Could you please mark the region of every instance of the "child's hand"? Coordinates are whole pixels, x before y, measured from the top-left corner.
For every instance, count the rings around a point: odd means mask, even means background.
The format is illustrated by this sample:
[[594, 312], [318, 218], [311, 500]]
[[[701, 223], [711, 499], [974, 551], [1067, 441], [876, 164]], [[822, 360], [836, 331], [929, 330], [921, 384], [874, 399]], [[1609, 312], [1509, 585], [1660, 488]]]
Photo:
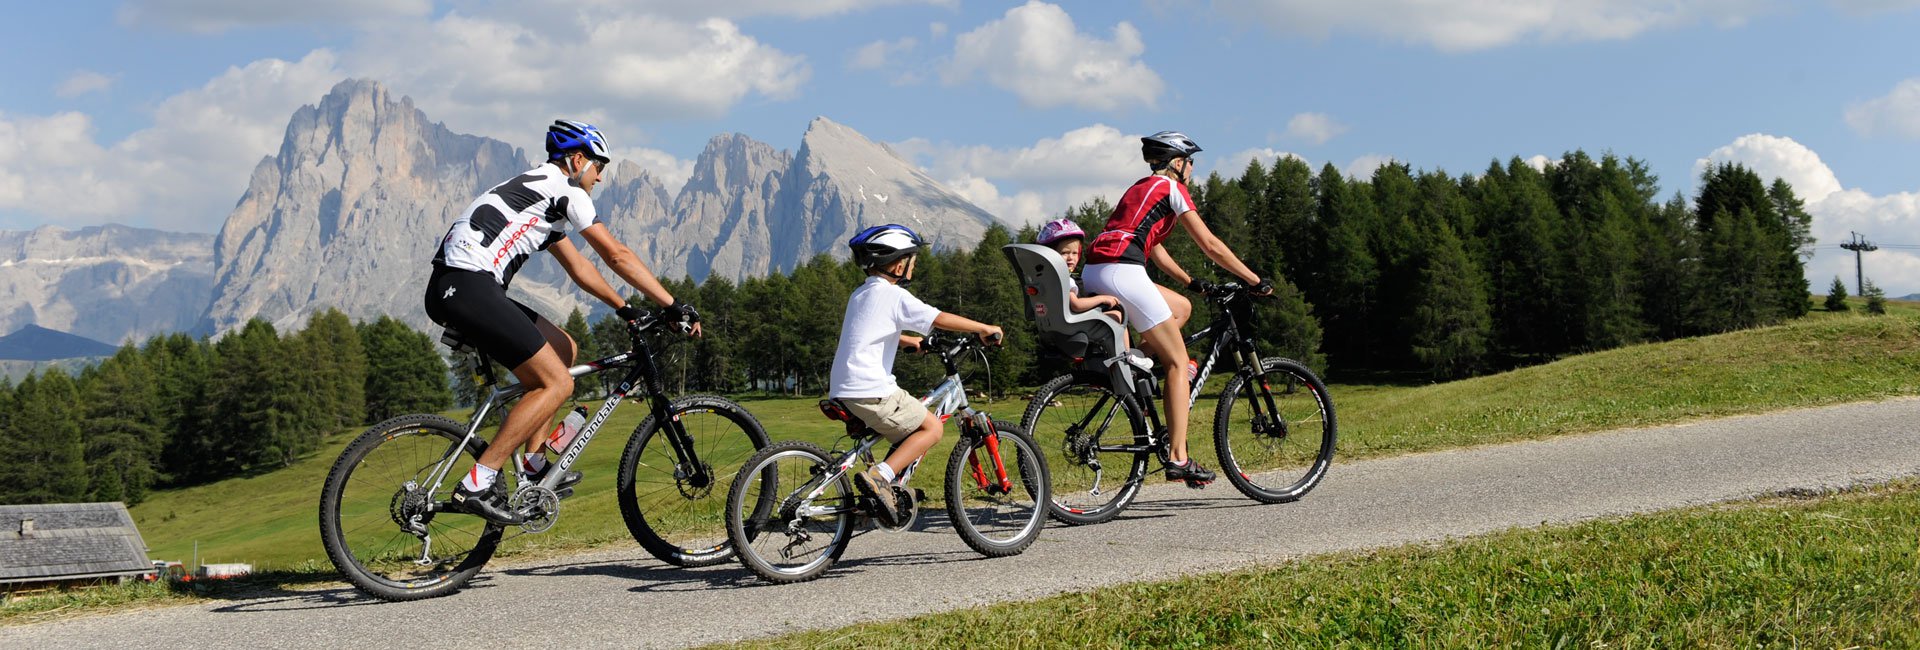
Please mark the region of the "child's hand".
[[1117, 297], [1111, 296], [1100, 296], [1103, 300], [1103, 309], [1119, 309], [1121, 306], [1120, 302]]
[[991, 345], [999, 345], [1004, 342], [1004, 334], [1002, 328], [992, 325], [986, 325], [977, 332], [977, 333], [982, 342]]
[[900, 343], [901, 349], [910, 353], [922, 353], [925, 349], [923, 345], [924, 337], [918, 337], [903, 334], [900, 338]]

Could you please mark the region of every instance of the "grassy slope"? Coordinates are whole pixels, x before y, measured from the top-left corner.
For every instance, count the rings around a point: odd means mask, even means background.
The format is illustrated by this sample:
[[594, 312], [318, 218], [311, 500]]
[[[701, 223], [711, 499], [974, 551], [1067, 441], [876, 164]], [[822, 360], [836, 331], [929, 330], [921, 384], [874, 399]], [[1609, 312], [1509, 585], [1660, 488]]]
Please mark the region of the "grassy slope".
[[[1920, 311], [1901, 305], [1902, 314], [1888, 318], [1822, 313], [1778, 327], [1606, 351], [1498, 375], [1421, 387], [1334, 386], [1332, 390], [1339, 410], [1342, 439], [1337, 461], [1767, 410], [1920, 394]], [[334, 458], [355, 432], [335, 435], [321, 451], [282, 471], [157, 494], [132, 510], [154, 558], [188, 560], [198, 540], [202, 562], [250, 562], [260, 567], [298, 569], [312, 561], [329, 571], [317, 539], [317, 492]], [[506, 552], [589, 545], [627, 539], [612, 493], [620, 451], [643, 409], [637, 405], [623, 406], [577, 466], [587, 475], [577, 496], [567, 501], [558, 526], [544, 535], [520, 537], [508, 545]], [[810, 399], [754, 399], [745, 403], [775, 440], [801, 438], [829, 442], [840, 433], [839, 425], [822, 419]], [[916, 483], [938, 495], [945, 443], [927, 460]], [[1017, 419], [1025, 403], [1018, 399], [978, 405], [1006, 419]], [[1210, 431], [1211, 407], [1203, 403], [1197, 409], [1195, 434]], [[1198, 434], [1195, 453], [1203, 460], [1211, 455]]]
[[1916, 647], [1920, 639], [1920, 565], [1911, 532], [1920, 526], [1920, 488], [1911, 482], [1818, 499], [1770, 499], [1542, 529], [1517, 530], [1435, 546], [1417, 545], [1170, 582], [1123, 585], [1082, 593], [777, 638], [754, 646], [823, 648], [1022, 647], [1386, 647]]

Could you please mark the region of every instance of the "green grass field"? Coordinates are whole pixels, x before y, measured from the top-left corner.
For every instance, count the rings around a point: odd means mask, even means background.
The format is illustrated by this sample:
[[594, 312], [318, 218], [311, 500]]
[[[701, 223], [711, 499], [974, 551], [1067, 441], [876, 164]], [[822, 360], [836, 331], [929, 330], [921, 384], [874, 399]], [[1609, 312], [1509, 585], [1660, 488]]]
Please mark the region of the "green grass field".
[[[1920, 394], [1920, 311], [1898, 302], [1899, 311], [1891, 317], [1820, 313], [1782, 326], [1605, 351], [1497, 375], [1421, 387], [1336, 385], [1330, 389], [1339, 413], [1341, 439], [1336, 463], [1364, 458], [1745, 413]], [[356, 431], [337, 434], [319, 451], [284, 470], [187, 489], [160, 492], [131, 510], [155, 559], [191, 560], [197, 542], [201, 562], [248, 562], [265, 569], [329, 568], [317, 537], [317, 505], [324, 474]], [[509, 554], [617, 543], [629, 539], [614, 498], [616, 465], [628, 434], [644, 414], [643, 404], [622, 404], [576, 467], [587, 475], [551, 532], [514, 539], [502, 551]], [[815, 398], [743, 400], [774, 440], [805, 439], [831, 444], [843, 429], [818, 415]], [[1211, 403], [1203, 400], [1194, 413], [1194, 454], [1210, 460]], [[937, 496], [948, 443], [941, 444], [923, 465], [916, 484]], [[1018, 397], [975, 405], [1008, 420], [1017, 420], [1026, 403]], [[682, 526], [714, 526], [715, 522], [683, 521]]]
[[1166, 582], [1131, 584], [1043, 599], [788, 636], [749, 645], [754, 647], [859, 648], [992, 647], [1000, 648], [1427, 647], [1627, 648], [1658, 647], [1914, 647], [1920, 644], [1920, 555], [1913, 534], [1920, 526], [1920, 486], [1907, 482], [1842, 494], [1800, 499], [1775, 498], [1540, 529], [1522, 529], [1438, 545], [1414, 545], [1366, 553], [1341, 554], [1278, 566]]

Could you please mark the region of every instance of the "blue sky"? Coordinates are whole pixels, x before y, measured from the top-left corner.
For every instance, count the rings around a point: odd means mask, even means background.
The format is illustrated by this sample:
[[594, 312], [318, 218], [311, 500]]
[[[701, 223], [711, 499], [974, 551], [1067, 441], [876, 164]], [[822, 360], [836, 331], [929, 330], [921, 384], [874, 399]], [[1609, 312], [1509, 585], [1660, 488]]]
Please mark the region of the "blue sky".
[[[534, 147], [548, 119], [577, 116], [600, 122], [621, 152], [671, 181], [683, 179], [708, 137], [732, 131], [792, 149], [812, 116], [823, 115], [892, 145], [964, 194], [1010, 221], [1030, 221], [1092, 196], [1115, 193], [1140, 172], [1133, 137], [1162, 129], [1182, 129], [1208, 149], [1202, 166], [1238, 169], [1249, 157], [1288, 153], [1362, 174], [1387, 157], [1457, 173], [1482, 171], [1492, 158], [1556, 156], [1575, 148], [1634, 156], [1650, 162], [1667, 192], [1689, 192], [1701, 159], [1735, 160], [1794, 183], [1811, 202], [1822, 247], [1808, 270], [1817, 291], [1852, 264], [1834, 245], [1854, 229], [1886, 244], [1920, 244], [1920, 43], [1920, 0], [1346, 0], [1150, 0], [1126, 2], [991, 3], [926, 0], [489, 1], [365, 0], [307, 3], [230, 0], [135, 0], [119, 3], [35, 3], [16, 7], [0, 31], [9, 52], [0, 64], [0, 229], [117, 223], [216, 232], [259, 158], [274, 152], [290, 113], [347, 76], [379, 80], [452, 128]], [[1891, 248], [1868, 256], [1868, 272], [1895, 296], [1920, 290], [1920, 254]]]

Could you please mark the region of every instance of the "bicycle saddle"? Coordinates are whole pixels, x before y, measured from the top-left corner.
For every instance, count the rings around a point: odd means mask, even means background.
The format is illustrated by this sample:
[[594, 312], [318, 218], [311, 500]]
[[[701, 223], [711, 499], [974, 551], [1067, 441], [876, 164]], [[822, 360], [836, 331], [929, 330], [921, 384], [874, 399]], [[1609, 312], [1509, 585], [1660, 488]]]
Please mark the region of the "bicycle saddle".
[[456, 352], [470, 348], [471, 344], [466, 340], [462, 334], [453, 328], [445, 328], [441, 337], [441, 342]]
[[836, 399], [823, 399], [818, 402], [818, 407], [826, 418], [830, 420], [845, 422], [849, 436], [858, 437], [861, 433], [867, 430], [866, 424], [851, 413]]

